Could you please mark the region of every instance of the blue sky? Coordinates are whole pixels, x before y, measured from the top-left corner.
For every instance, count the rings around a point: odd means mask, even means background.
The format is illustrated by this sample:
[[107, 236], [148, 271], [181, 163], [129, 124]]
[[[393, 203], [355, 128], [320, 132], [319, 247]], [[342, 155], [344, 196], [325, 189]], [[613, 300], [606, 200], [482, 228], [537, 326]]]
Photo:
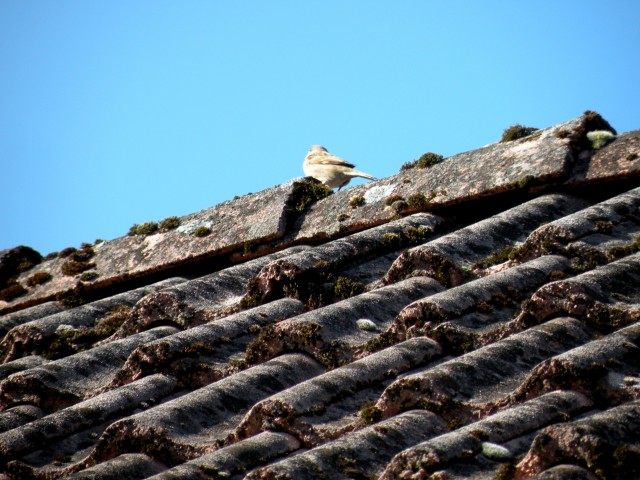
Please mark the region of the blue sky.
[[4, 0], [0, 4], [0, 249], [26, 244], [44, 254], [100, 238], [107, 240], [126, 234], [131, 224], [191, 213], [243, 194], [259, 191], [302, 175], [301, 163], [310, 145], [319, 144], [380, 178], [397, 173], [401, 165], [430, 150], [447, 156], [497, 141], [506, 127], [515, 123], [544, 128], [578, 116], [586, 109], [599, 111], [620, 133], [640, 128], [638, 82], [640, 78], [640, 1], [400, 1], [312, 1]]

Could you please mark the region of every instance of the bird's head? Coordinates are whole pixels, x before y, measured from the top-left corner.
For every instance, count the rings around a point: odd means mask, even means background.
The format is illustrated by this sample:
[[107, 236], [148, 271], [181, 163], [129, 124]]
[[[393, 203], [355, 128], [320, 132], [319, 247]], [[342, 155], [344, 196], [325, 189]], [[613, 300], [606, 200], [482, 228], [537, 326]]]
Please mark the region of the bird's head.
[[327, 149], [324, 147], [320, 145], [312, 145], [310, 148], [308, 153], [320, 152], [321, 151], [327, 152]]

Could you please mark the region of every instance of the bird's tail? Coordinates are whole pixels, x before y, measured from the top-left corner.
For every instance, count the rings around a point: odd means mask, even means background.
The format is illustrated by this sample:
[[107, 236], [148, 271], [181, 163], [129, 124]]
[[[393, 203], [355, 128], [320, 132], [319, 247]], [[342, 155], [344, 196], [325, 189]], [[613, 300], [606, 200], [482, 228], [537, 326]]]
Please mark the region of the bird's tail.
[[369, 174], [360, 171], [354, 170], [348, 171], [348, 175], [352, 177], [360, 177], [365, 178], [371, 180], [376, 180], [376, 177], [373, 176]]

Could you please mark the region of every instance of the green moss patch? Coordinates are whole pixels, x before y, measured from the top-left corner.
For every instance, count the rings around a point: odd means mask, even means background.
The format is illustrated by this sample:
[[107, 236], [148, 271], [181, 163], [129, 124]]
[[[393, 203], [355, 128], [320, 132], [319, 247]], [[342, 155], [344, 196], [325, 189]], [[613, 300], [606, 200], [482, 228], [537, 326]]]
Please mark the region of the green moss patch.
[[20, 274], [30, 269], [42, 261], [41, 255], [36, 251], [29, 247], [23, 246], [19, 246], [8, 250], [3, 251], [0, 257], [0, 300], [9, 302], [27, 293], [27, 289], [17, 281], [16, 277]]
[[75, 249], [66, 255], [67, 261], [62, 265], [61, 269], [63, 274], [69, 276], [74, 276], [91, 269], [97, 265], [89, 261], [90, 259], [94, 257], [95, 252], [90, 244], [83, 244], [82, 249], [79, 250]]
[[52, 279], [52, 275], [47, 272], [38, 272], [27, 278], [26, 282], [28, 286], [33, 287], [46, 283]]
[[513, 260], [517, 258], [518, 248], [514, 246], [507, 246], [501, 250], [496, 252], [490, 256], [484, 259], [477, 262], [473, 267], [476, 268], [484, 269], [494, 265], [497, 265], [505, 262], [509, 260]]
[[360, 410], [359, 414], [361, 421], [364, 425], [368, 425], [380, 421], [382, 418], [382, 411], [374, 405], [376, 405], [375, 401], [371, 401], [364, 404]]
[[[577, 159], [580, 152], [586, 150], [591, 150], [599, 148], [612, 139], [616, 134], [615, 129], [596, 112], [588, 110], [583, 113], [584, 120], [583, 124], [571, 130], [562, 129], [556, 134], [558, 138], [565, 139], [569, 139], [572, 150]], [[607, 131], [603, 134], [605, 138], [598, 139], [600, 134], [593, 134], [594, 131]], [[592, 136], [593, 140], [588, 137]]]
[[422, 226], [418, 227], [414, 227], [410, 226], [404, 229], [402, 233], [404, 238], [411, 245], [416, 245], [424, 243], [428, 239], [429, 229]]
[[500, 142], [503, 143], [512, 141], [527, 137], [537, 131], [539, 129], [532, 127], [527, 127], [520, 124], [514, 124], [503, 131], [503, 133]]
[[194, 230], [193, 235], [198, 238], [206, 237], [207, 236], [211, 234], [212, 232], [210, 228], [205, 226], [200, 226]]
[[411, 208], [417, 209], [425, 207], [429, 203], [425, 195], [421, 193], [417, 193], [409, 196], [407, 200], [407, 205]]
[[79, 274], [87, 270], [95, 267], [95, 263], [83, 262], [79, 262], [71, 260], [63, 264], [61, 269], [63, 274], [69, 276], [74, 276]]
[[332, 189], [329, 188], [320, 183], [304, 181], [305, 182], [296, 182], [293, 186], [292, 192], [288, 202], [294, 213], [298, 215], [303, 213], [312, 204], [322, 199], [327, 197], [333, 193]]
[[640, 235], [636, 237], [634, 242], [628, 245], [620, 246], [615, 246], [609, 250], [609, 254], [616, 258], [616, 259], [633, 254], [640, 251]]
[[399, 248], [402, 246], [403, 242], [402, 243], [402, 238], [399, 234], [393, 233], [386, 233], [383, 237], [383, 241], [385, 245], [386, 246], [392, 248]]
[[349, 206], [352, 208], [356, 208], [365, 204], [365, 201], [364, 196], [360, 195], [356, 195], [352, 197], [351, 197], [349, 201]]
[[251, 279], [248, 283], [247, 293], [240, 302], [240, 307], [244, 309], [251, 308], [263, 303], [286, 297], [297, 299], [304, 303], [306, 308], [310, 310], [324, 306], [359, 294], [365, 291], [366, 287], [363, 283], [352, 280], [346, 277], [336, 277], [329, 263], [325, 261], [318, 261], [312, 268], [302, 271], [298, 271], [275, 281], [268, 281], [266, 288], [258, 277]]
[[181, 224], [180, 218], [176, 216], [171, 216], [164, 219], [159, 222], [153, 221], [146, 222], [142, 224], [135, 224], [131, 226], [128, 235], [131, 236], [146, 236], [169, 231], [178, 228]]
[[99, 276], [98, 272], [92, 271], [88, 271], [84, 272], [80, 275], [79, 280], [84, 282], [88, 282], [96, 280]]
[[61, 292], [56, 295], [56, 299], [59, 303], [68, 308], [73, 308], [84, 304], [88, 301], [87, 298], [87, 293], [83, 284], [79, 282], [75, 287]]
[[406, 162], [406, 163], [402, 165], [400, 171], [405, 171], [416, 168], [419, 169], [425, 169], [442, 162], [445, 159], [442, 155], [431, 152], [427, 152], [419, 157], [418, 159], [410, 162]]
[[178, 216], [171, 216], [164, 219], [160, 222], [159, 226], [161, 230], [166, 231], [175, 229], [180, 226], [181, 222]]
[[114, 334], [120, 327], [131, 315], [132, 308], [128, 306], [117, 306], [108, 312], [91, 327], [83, 326], [76, 328], [69, 325], [60, 325], [56, 330], [55, 335], [50, 341], [48, 345], [42, 350], [42, 354], [45, 358], [52, 359], [61, 358], [82, 351], [89, 349], [97, 342]]
[[607, 144], [615, 139], [615, 135], [611, 132], [607, 130], [595, 130], [589, 131], [586, 135], [587, 139], [591, 142], [591, 146], [594, 150], [598, 150]]
[[27, 293], [27, 289], [25, 288], [19, 283], [14, 279], [9, 279], [5, 284], [4, 288], [0, 289], [0, 300], [10, 302], [15, 299]]
[[404, 201], [404, 199], [402, 196], [398, 195], [391, 195], [385, 199], [385, 205], [390, 206], [397, 201]]
[[154, 221], [149, 221], [151, 222], [146, 222], [140, 225], [134, 224], [130, 229], [128, 233], [129, 236], [144, 235], [144, 236], [153, 234], [158, 232], [160, 228], [159, 224]]
[[364, 292], [366, 288], [364, 284], [360, 282], [353, 281], [346, 277], [339, 277], [336, 281], [334, 288], [334, 299], [337, 301], [352, 297]]

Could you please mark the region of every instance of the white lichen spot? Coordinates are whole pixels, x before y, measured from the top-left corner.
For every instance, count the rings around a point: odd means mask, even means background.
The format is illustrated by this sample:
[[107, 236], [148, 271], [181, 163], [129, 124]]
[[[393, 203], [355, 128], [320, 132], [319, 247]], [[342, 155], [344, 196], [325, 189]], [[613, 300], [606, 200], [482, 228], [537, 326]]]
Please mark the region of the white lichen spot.
[[210, 228], [208, 229], [213, 230], [213, 222], [209, 222], [198, 220], [193, 221], [179, 226], [176, 230], [177, 232], [189, 235], [192, 235], [198, 228], [203, 227]]
[[513, 459], [513, 454], [506, 448], [498, 444], [493, 443], [489, 442], [482, 442], [482, 454], [486, 457], [492, 460], [497, 461], [507, 461]]
[[70, 325], [66, 324], [61, 324], [56, 328], [55, 335], [58, 336], [62, 337], [67, 336], [73, 334], [77, 332], [77, 329]]
[[376, 324], [372, 321], [368, 319], [360, 319], [356, 321], [356, 323], [357, 327], [362, 330], [367, 331], [377, 331], [378, 329]]
[[218, 300], [219, 304], [225, 307], [232, 307], [238, 305], [241, 301], [243, 297], [243, 295], [239, 295], [235, 296], [229, 296], [224, 298], [220, 300]]
[[587, 138], [591, 143], [593, 149], [598, 149], [602, 147], [614, 139], [615, 135], [611, 132], [606, 130], [595, 130], [589, 132], [586, 134]]
[[387, 198], [389, 196], [390, 196], [397, 184], [394, 184], [387, 185], [377, 185], [372, 187], [367, 190], [364, 194], [365, 203], [368, 204], [377, 202]]

